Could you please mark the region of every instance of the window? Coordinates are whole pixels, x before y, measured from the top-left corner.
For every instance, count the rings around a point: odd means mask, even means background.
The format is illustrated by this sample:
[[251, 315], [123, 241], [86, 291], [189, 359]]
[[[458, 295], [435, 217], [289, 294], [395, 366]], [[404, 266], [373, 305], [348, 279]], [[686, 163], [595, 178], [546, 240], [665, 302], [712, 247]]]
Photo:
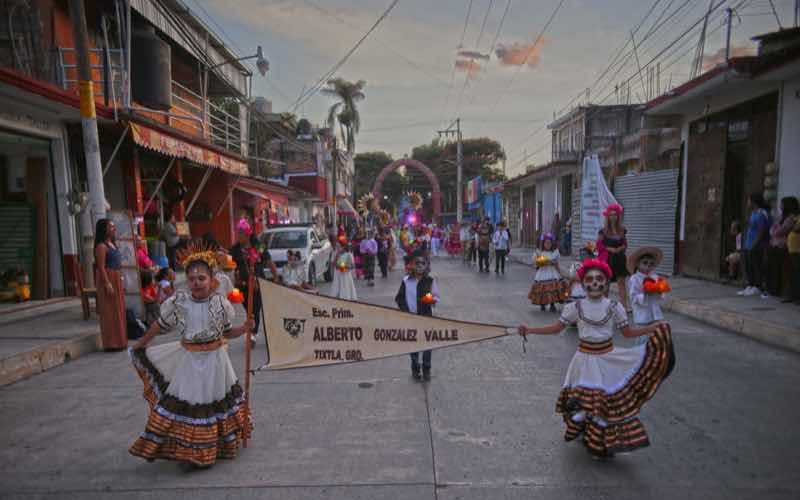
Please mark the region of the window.
[[306, 247], [307, 243], [307, 235], [305, 230], [299, 230], [295, 231], [281, 231], [269, 233], [268, 237], [267, 246], [268, 249], [279, 249], [302, 248]]

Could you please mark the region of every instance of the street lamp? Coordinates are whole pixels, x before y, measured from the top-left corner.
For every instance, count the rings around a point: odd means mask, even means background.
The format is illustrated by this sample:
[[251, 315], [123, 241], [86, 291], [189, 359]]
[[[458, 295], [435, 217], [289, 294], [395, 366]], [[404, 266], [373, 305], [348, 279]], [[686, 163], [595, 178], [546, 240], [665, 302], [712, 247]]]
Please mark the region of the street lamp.
[[209, 67], [208, 70], [209, 71], [221, 66], [234, 62], [248, 60], [252, 59], [256, 59], [256, 66], [259, 72], [262, 76], [266, 76], [266, 74], [269, 69], [269, 63], [267, 59], [263, 56], [262, 47], [258, 45], [257, 50], [255, 55], [246, 56], [234, 59], [224, 61], [215, 65]]

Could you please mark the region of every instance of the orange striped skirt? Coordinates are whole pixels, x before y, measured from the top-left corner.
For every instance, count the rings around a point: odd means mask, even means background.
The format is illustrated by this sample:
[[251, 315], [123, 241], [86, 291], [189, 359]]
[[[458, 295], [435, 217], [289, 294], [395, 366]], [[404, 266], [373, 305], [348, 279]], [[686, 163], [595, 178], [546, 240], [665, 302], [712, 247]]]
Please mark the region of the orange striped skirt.
[[[670, 374], [676, 362], [669, 325], [664, 325], [651, 335], [645, 347], [644, 358], [636, 371], [632, 373], [623, 387], [612, 393], [593, 387], [572, 386], [563, 388], [556, 403], [556, 412], [562, 414], [566, 427], [565, 440], [570, 441], [581, 438], [588, 451], [595, 456], [611, 456], [615, 453], [629, 451], [648, 446], [649, 441], [645, 428], [637, 417], [644, 404], [653, 397], [660, 385]], [[609, 346], [582, 342], [579, 351], [592, 355], [602, 356]]]
[[129, 450], [131, 454], [148, 460], [163, 459], [184, 461], [200, 466], [211, 466], [218, 459], [232, 459], [236, 457], [245, 437], [249, 437], [253, 428], [250, 412], [245, 400], [244, 392], [238, 382], [232, 385], [223, 399], [203, 404], [191, 404], [167, 393], [169, 383], [148, 358], [145, 349], [130, 351], [133, 363], [144, 384], [144, 396], [151, 408], [145, 429]]

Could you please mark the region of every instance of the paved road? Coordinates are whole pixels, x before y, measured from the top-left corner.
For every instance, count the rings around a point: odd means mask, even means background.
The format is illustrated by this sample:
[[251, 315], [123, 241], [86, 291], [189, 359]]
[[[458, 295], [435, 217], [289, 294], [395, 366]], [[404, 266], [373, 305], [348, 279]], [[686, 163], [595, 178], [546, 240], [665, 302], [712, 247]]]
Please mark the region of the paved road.
[[[676, 499], [799, 499], [800, 443], [800, 356], [671, 315], [678, 363], [675, 371], [641, 415], [653, 442], [650, 448], [608, 461], [593, 461], [578, 443], [563, 443], [561, 420], [552, 409], [576, 342], [574, 333], [530, 339], [527, 355], [522, 352], [519, 338], [505, 338], [434, 352], [434, 379], [428, 384], [412, 382], [406, 357], [342, 366], [259, 374], [255, 380], [253, 399], [256, 432], [249, 448], [235, 461], [225, 461], [206, 471], [192, 471], [177, 463], [145, 463], [125, 451], [145, 424], [146, 410], [140, 384], [124, 353], [97, 353], [0, 390], [0, 498], [29, 499], [79, 498], [164, 499], [437, 499]], [[534, 310], [526, 300], [531, 270], [513, 263], [505, 276], [480, 275], [456, 262], [442, 259], [433, 261], [444, 299], [436, 313], [441, 316], [514, 325], [522, 321], [544, 324], [556, 316]], [[361, 299], [390, 306], [401, 276], [396, 273], [371, 290], [358, 283]], [[239, 342], [231, 348], [240, 374], [243, 348]], [[255, 352], [263, 356], [263, 342]]]

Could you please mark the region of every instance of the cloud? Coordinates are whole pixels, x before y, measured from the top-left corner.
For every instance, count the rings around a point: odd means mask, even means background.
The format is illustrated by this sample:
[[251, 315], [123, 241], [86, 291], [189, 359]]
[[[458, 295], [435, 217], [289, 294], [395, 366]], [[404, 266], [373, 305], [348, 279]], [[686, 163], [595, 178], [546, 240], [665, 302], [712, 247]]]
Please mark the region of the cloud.
[[501, 66], [521, 66], [527, 64], [528, 67], [533, 68], [537, 67], [540, 62], [542, 49], [549, 41], [542, 37], [537, 43], [526, 43], [516, 42], [509, 44], [498, 44], [495, 50], [495, 56], [499, 59]]
[[481, 64], [475, 61], [467, 59], [459, 59], [455, 61], [455, 66], [456, 70], [461, 72], [465, 72], [468, 79], [472, 80], [476, 80], [478, 78], [481, 68]]
[[[704, 55], [702, 59], [702, 71], [705, 72], [725, 62], [725, 49], [724, 47], [709, 55]], [[745, 45], [741, 46], [731, 46], [731, 57], [741, 57], [752, 56], [756, 54], [756, 49], [752, 46]]]
[[490, 57], [489, 54], [484, 54], [477, 51], [465, 50], [458, 50], [458, 56], [464, 58], [474, 60], [489, 60]]

